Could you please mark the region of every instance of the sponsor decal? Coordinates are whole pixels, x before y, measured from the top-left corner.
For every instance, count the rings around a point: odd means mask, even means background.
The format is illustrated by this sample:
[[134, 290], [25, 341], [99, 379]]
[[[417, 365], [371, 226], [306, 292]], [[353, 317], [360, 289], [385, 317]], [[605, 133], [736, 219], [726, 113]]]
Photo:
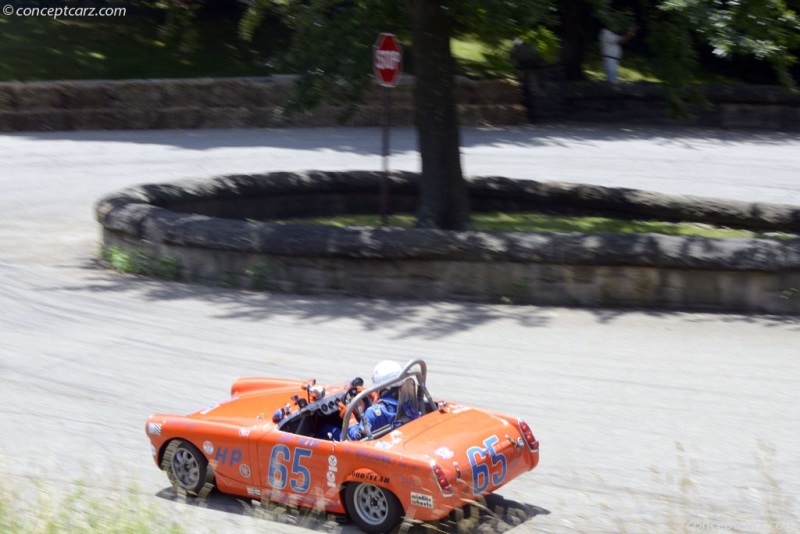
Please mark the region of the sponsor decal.
[[239, 471], [243, 478], [249, 478], [251, 474], [251, 470], [247, 464], [241, 464], [239, 468]]
[[252, 487], [247, 487], [247, 492], [249, 496], [257, 497], [261, 497], [261, 493], [260, 489]]
[[331, 455], [328, 458], [328, 471], [326, 476], [327, 480], [327, 485], [332, 488], [338, 487], [335, 481], [336, 473], [338, 470], [337, 466], [338, 462], [337, 456]]
[[162, 427], [163, 426], [159, 423], [148, 423], [148, 428], [147, 430], [148, 434], [153, 435], [161, 435]]
[[251, 431], [250, 429], [243, 428], [239, 430], [239, 436], [242, 437], [247, 437], [249, 436]]
[[431, 509], [433, 508], [433, 499], [431, 495], [416, 493], [411, 491], [410, 496], [412, 505], [426, 508]]
[[212, 442], [206, 440], [203, 444], [203, 451], [204, 451], [206, 455], [212, 455], [214, 451], [214, 447]]
[[390, 483], [390, 478], [386, 477], [378, 476], [372, 473], [352, 472], [350, 476], [361, 480], [386, 484]]
[[435, 454], [440, 457], [444, 459], [449, 459], [453, 457], [454, 456], [454, 452], [453, 451], [446, 447], [441, 447], [435, 451]]
[[230, 450], [226, 447], [221, 447], [217, 449], [214, 459], [219, 465], [225, 465], [227, 462], [227, 465], [231, 466], [242, 461], [243, 457], [242, 451], [238, 449], [234, 449]]
[[415, 463], [408, 462], [404, 460], [397, 460], [397, 467], [401, 469], [413, 471], [420, 471], [421, 467]]
[[395, 444], [391, 442], [387, 442], [379, 441], [375, 443], [375, 447], [379, 449], [386, 450], [391, 449], [394, 445]]
[[368, 451], [357, 450], [355, 453], [355, 457], [364, 460], [368, 460], [381, 463], [392, 464], [393, 460], [388, 456]]

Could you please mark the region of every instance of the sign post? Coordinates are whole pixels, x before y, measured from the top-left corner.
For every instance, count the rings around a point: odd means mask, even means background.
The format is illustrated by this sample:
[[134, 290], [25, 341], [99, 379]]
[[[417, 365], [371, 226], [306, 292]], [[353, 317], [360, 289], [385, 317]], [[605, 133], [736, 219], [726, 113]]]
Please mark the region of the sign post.
[[380, 33], [373, 48], [373, 69], [377, 82], [384, 88], [383, 93], [382, 148], [383, 170], [380, 192], [380, 206], [381, 224], [385, 227], [388, 223], [388, 185], [391, 115], [391, 89], [396, 87], [402, 74], [402, 49], [395, 35], [387, 33]]

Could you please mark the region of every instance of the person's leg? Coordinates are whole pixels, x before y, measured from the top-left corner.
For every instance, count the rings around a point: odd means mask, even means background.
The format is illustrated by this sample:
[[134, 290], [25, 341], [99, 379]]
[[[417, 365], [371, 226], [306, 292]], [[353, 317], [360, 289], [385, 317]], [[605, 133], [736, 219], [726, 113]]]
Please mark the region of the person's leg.
[[612, 58], [606, 57], [602, 59], [604, 60], [604, 65], [606, 73], [607, 80], [611, 83], [617, 83], [618, 73], [618, 66], [619, 60]]

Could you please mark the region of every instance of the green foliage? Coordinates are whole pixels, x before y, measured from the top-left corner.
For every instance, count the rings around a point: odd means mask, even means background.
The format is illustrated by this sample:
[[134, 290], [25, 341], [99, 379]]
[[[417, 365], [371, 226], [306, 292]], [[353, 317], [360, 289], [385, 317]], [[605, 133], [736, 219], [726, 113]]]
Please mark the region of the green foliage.
[[520, 38], [522, 41], [535, 47], [542, 59], [547, 63], [556, 63], [561, 53], [561, 44], [559, 39], [555, 32], [543, 25], [538, 25], [533, 29], [523, 33]]
[[461, 35], [466, 34], [473, 35], [479, 40], [487, 44], [500, 45], [503, 41], [515, 38], [530, 31], [541, 23], [551, 26], [558, 22], [553, 9], [554, 4], [547, 0], [514, 1], [510, 0], [461, 0], [452, 4], [453, 15], [456, 22], [456, 32]]
[[195, 22], [202, 3], [200, 0], [182, 0], [178, 1], [158, 0], [153, 4], [158, 8], [164, 10], [166, 17], [164, 24], [159, 29], [159, 37], [164, 41], [178, 47], [181, 52], [188, 52], [196, 49], [199, 41], [199, 34]]
[[114, 246], [103, 249], [102, 256], [110, 264], [113, 269], [123, 273], [150, 276], [172, 281], [181, 280], [183, 277], [180, 263], [176, 259], [166, 256], [156, 256], [140, 249], [129, 250]]
[[248, 9], [241, 21], [240, 30], [244, 38], [251, 38], [269, 12], [279, 15], [291, 32], [291, 38], [282, 56], [276, 59], [279, 70], [303, 74], [298, 85], [299, 92], [289, 108], [289, 112], [298, 112], [320, 103], [323, 99], [351, 110], [372, 79], [372, 46], [380, 32], [396, 33], [401, 39], [406, 35], [404, 20], [397, 1], [379, 0], [356, 2], [329, 0], [294, 1], [289, 0], [257, 0]]
[[699, 63], [696, 44], [689, 21], [683, 17], [665, 14], [662, 18], [648, 20], [648, 43], [653, 53], [652, 67], [655, 74], [662, 80], [666, 81], [664, 88], [673, 116], [687, 116], [686, 103], [687, 99], [694, 104], [704, 104], [699, 92], [692, 91], [691, 84], [698, 77]]
[[165, 41], [159, 29], [161, 14], [151, 10], [133, 12], [124, 17], [64, 18], [55, 19], [44, 17], [0, 17], [0, 81], [22, 81], [87, 79], [164, 78], [210, 76], [253, 76], [269, 74], [270, 69], [256, 59], [255, 43], [241, 43], [237, 36], [237, 24], [234, 20], [201, 18], [195, 21], [198, 38], [195, 49], [184, 51], [176, 41]]
[[738, 55], [749, 56], [769, 62], [784, 85], [793, 86], [794, 82], [787, 71], [797, 60], [792, 51], [800, 46], [800, 19], [784, 0], [723, 1], [719, 0], [667, 0], [658, 5], [659, 10], [671, 19], [680, 18], [686, 27], [691, 28], [692, 32], [711, 46], [715, 55], [722, 58], [731, 58]]

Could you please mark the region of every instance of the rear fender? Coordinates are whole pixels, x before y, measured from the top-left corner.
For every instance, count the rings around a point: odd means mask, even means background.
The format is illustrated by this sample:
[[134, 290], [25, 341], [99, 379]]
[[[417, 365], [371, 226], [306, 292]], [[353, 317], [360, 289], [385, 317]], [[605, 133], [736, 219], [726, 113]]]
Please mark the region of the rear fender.
[[[392, 484], [392, 478], [384, 476], [368, 468], [362, 468], [353, 471], [344, 479], [341, 485], [339, 494], [342, 505], [346, 502], [345, 496], [348, 485], [356, 483], [363, 484], [370, 484], [381, 487], [387, 490], [400, 500], [401, 506], [405, 510], [405, 505], [400, 498], [400, 496]], [[344, 507], [344, 511], [349, 517], [349, 511]]]
[[391, 478], [380, 474], [368, 468], [363, 468], [352, 471], [344, 480], [345, 484], [356, 482], [357, 483], [366, 483], [385, 488], [395, 493], [391, 485]]

